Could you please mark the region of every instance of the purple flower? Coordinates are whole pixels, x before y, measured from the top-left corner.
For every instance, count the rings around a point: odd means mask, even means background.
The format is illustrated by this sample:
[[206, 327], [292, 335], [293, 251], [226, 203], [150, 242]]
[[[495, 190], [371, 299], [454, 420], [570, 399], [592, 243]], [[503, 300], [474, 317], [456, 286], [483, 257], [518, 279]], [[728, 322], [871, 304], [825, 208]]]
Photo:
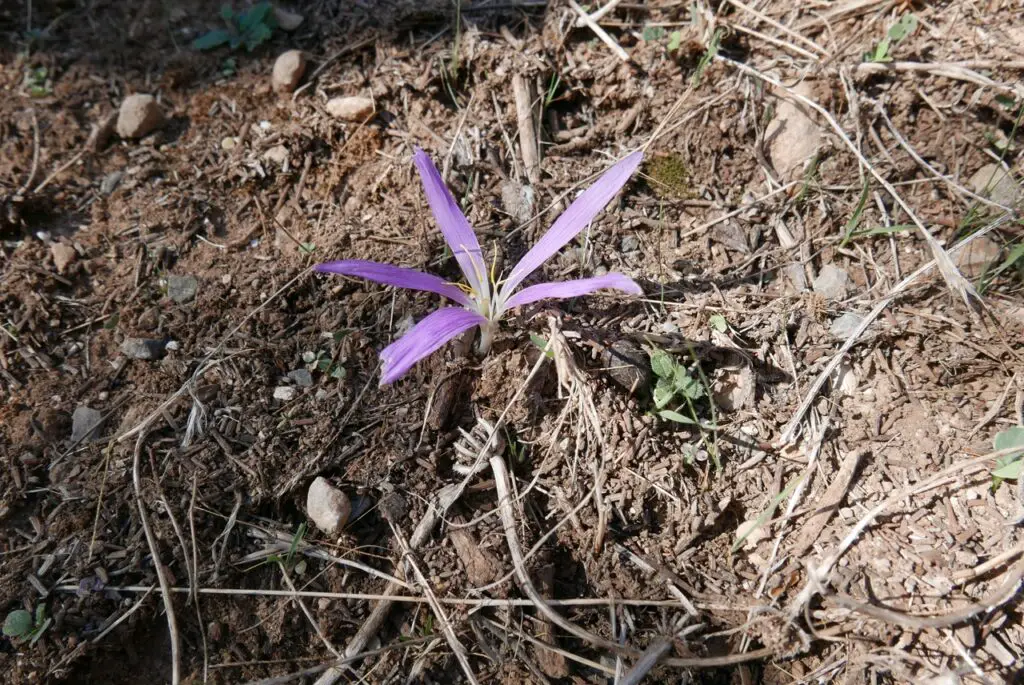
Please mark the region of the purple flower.
[[441, 231], [468, 282], [467, 286], [454, 284], [431, 274], [400, 267], [363, 260], [343, 260], [317, 265], [318, 271], [354, 276], [389, 285], [439, 294], [462, 306], [441, 308], [427, 316], [402, 337], [380, 352], [384, 365], [380, 384], [389, 384], [401, 377], [418, 361], [430, 354], [458, 335], [475, 326], [481, 327], [480, 352], [485, 354], [489, 349], [499, 320], [507, 310], [544, 299], [559, 299], [575, 297], [603, 289], [614, 289], [641, 295], [643, 290], [631, 279], [620, 273], [610, 273], [597, 277], [535, 285], [514, 292], [521, 283], [586, 227], [627, 182], [642, 161], [642, 152], [634, 152], [613, 166], [573, 202], [548, 231], [527, 253], [505, 278], [498, 279], [486, 262], [475, 234], [426, 153], [416, 147], [414, 158], [430, 206]]

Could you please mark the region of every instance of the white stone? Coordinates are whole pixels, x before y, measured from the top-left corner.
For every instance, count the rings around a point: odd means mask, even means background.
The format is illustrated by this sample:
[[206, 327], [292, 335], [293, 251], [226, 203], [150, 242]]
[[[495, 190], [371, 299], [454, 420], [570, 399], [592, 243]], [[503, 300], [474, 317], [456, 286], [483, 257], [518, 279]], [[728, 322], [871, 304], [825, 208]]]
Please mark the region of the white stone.
[[831, 264], [826, 264], [820, 270], [812, 285], [814, 291], [831, 300], [840, 300], [845, 299], [852, 284], [849, 275], [843, 270]]
[[328, 101], [325, 107], [327, 113], [333, 117], [346, 121], [362, 122], [369, 118], [374, 112], [374, 103], [370, 98], [356, 96], [352, 97], [336, 97]]
[[307, 514], [317, 528], [329, 535], [335, 535], [347, 524], [351, 511], [351, 505], [348, 497], [340, 490], [321, 477], [317, 477], [310, 486], [307, 495]]
[[1024, 197], [1024, 192], [1019, 184], [998, 164], [992, 163], [984, 166], [972, 175], [967, 184], [974, 192], [1004, 206], [1013, 207]]
[[50, 248], [55, 267], [59, 274], [64, 274], [68, 266], [76, 260], [77, 254], [75, 250], [71, 245], [64, 243], [55, 243], [51, 244]]
[[281, 54], [275, 61], [272, 74], [272, 83], [274, 90], [280, 93], [290, 93], [295, 89], [304, 74], [306, 66], [306, 59], [301, 50], [290, 50]]
[[133, 94], [124, 99], [120, 108], [117, 120], [117, 134], [123, 138], [142, 138], [161, 126], [165, 120], [163, 112], [153, 96], [146, 94]]
[[830, 334], [840, 340], [844, 341], [854, 334], [857, 329], [863, 322], [863, 317], [853, 312], [847, 312], [835, 319], [832, 323], [829, 330]]
[[[766, 130], [765, 138], [770, 141], [770, 154], [772, 163], [776, 171], [782, 178], [789, 180], [799, 177], [803, 172], [804, 166], [818, 151], [822, 144], [821, 130], [810, 115], [810, 111], [803, 105], [788, 99], [779, 100], [775, 115]], [[809, 82], [803, 81], [795, 87], [794, 91], [813, 100], [813, 90]]]
[[293, 400], [297, 394], [296, 388], [292, 386], [279, 386], [274, 389], [273, 394], [273, 399], [287, 402]]

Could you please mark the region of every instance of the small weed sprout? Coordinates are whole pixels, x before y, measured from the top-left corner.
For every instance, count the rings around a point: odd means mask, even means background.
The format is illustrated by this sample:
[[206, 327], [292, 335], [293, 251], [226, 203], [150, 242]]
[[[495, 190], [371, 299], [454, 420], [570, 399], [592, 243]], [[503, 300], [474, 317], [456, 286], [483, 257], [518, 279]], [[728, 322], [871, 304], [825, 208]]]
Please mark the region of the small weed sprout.
[[53, 86], [49, 71], [45, 66], [30, 68], [26, 68], [24, 79], [24, 86], [26, 91], [31, 98], [42, 98], [51, 95]]
[[[695, 378], [687, 367], [677, 362], [673, 356], [663, 350], [656, 348], [649, 348], [652, 371], [658, 379], [652, 394], [656, 415], [663, 419], [686, 425], [696, 426], [701, 431], [701, 439], [707, 452], [710, 454], [717, 470], [722, 468], [714, 440], [709, 440], [707, 433], [713, 433], [717, 429], [714, 419], [709, 423], [700, 422], [696, 407], [696, 402], [705, 398], [711, 400], [707, 387], [707, 382], [697, 365], [698, 374]], [[686, 414], [681, 413], [685, 408]]]
[[918, 21], [914, 14], [905, 14], [894, 24], [890, 27], [886, 35], [877, 45], [872, 53], [865, 54], [864, 58], [866, 62], [881, 63], [892, 62], [891, 50], [917, 29]]
[[192, 44], [193, 49], [204, 51], [227, 45], [233, 50], [243, 45], [250, 53], [271, 37], [277, 25], [271, 2], [261, 2], [236, 14], [229, 4], [221, 7], [221, 18], [227, 23], [227, 28], [212, 30], [195, 39]]
[[39, 604], [33, 614], [23, 609], [14, 610], [8, 613], [3, 624], [2, 633], [13, 640], [28, 640], [30, 645], [34, 645], [53, 621], [45, 616], [45, 605]]
[[997, 486], [1003, 480], [1020, 480], [1024, 471], [1024, 426], [1015, 426], [997, 434], [993, 441], [993, 446], [996, 451], [1014, 450], [998, 458], [996, 465], [992, 472], [992, 476], [994, 481], [993, 485]]

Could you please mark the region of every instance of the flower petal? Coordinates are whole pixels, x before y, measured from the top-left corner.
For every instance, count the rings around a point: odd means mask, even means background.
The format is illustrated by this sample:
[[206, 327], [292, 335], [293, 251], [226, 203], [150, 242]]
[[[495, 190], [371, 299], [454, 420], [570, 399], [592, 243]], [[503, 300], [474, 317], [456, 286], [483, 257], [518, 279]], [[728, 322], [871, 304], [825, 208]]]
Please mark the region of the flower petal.
[[643, 295], [643, 290], [633, 280], [620, 273], [609, 273], [601, 276], [561, 282], [552, 282], [539, 284], [525, 288], [514, 295], [507, 301], [506, 308], [513, 308], [544, 299], [562, 299], [574, 297], [605, 289], [614, 289], [637, 295]]
[[380, 356], [384, 363], [382, 372], [381, 385], [390, 384], [402, 376], [417, 362], [442, 346], [456, 336], [472, 327], [486, 322], [485, 317], [466, 309], [455, 307], [449, 307], [436, 310], [422, 320], [403, 336], [380, 352]]
[[428, 155], [419, 148], [415, 148], [414, 161], [420, 175], [424, 191], [438, 225], [469, 283], [476, 292], [485, 295], [489, 295], [487, 267], [476, 235]]
[[535, 244], [512, 270], [502, 288], [502, 297], [506, 298], [521, 282], [577, 235], [611, 200], [626, 183], [641, 163], [643, 155], [642, 151], [637, 151], [624, 158], [607, 171], [563, 212], [544, 236]]
[[408, 289], [418, 290], [436, 293], [465, 306], [472, 306], [471, 300], [459, 288], [435, 275], [402, 267], [363, 260], [342, 260], [317, 265], [314, 270], [351, 276]]

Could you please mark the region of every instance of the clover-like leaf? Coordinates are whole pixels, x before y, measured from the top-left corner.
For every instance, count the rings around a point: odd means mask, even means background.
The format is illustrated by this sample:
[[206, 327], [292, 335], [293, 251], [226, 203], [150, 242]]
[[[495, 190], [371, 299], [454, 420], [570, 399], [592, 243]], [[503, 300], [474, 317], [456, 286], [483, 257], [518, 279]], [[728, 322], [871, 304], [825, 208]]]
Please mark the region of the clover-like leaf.
[[674, 384], [670, 379], [662, 378], [658, 380], [653, 392], [653, 400], [657, 409], [661, 409], [668, 405], [675, 394]]
[[651, 368], [654, 374], [663, 379], [671, 379], [675, 371], [676, 364], [673, 358], [666, 352], [659, 349], [655, 349], [650, 353]]
[[12, 637], [22, 637], [28, 634], [32, 631], [34, 624], [33, 618], [31, 613], [22, 609], [10, 611], [6, 617], [3, 626], [2, 631], [5, 636]]

